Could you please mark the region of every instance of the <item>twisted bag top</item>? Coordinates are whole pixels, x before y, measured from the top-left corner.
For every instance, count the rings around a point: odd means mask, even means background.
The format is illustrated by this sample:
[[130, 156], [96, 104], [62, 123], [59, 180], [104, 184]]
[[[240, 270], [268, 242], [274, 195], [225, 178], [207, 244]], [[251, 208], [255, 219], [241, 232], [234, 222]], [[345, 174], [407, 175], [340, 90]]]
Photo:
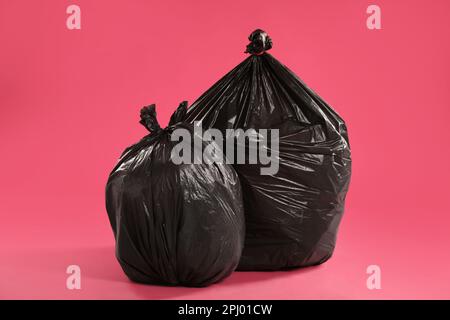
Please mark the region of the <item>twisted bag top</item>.
[[234, 165], [240, 179], [243, 190], [246, 225], [246, 240], [239, 268], [243, 270], [274, 270], [318, 264], [327, 260], [333, 252], [337, 230], [342, 216], [351, 173], [350, 150], [346, 125], [341, 117], [322, 99], [308, 87], [293, 73], [267, 52], [272, 46], [272, 40], [266, 32], [259, 29], [250, 34], [246, 52], [251, 55], [228, 73], [203, 94], [188, 110], [186, 121], [202, 121], [203, 128], [232, 129], [279, 129], [279, 152], [274, 150], [279, 161], [279, 172], [269, 176], [261, 176], [258, 164], [246, 164]]

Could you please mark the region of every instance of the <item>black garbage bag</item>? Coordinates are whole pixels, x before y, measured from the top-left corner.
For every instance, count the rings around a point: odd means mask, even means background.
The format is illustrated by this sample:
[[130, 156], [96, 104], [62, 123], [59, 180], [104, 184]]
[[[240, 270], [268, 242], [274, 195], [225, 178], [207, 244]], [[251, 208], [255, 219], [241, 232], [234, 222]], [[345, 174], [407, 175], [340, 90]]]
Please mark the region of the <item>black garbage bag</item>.
[[250, 35], [246, 52], [252, 54], [211, 87], [189, 108], [186, 120], [191, 122], [202, 121], [202, 128], [217, 128], [226, 136], [229, 129], [255, 130], [266, 129], [278, 129], [279, 137], [278, 150], [271, 150], [279, 161], [277, 173], [269, 175], [261, 175], [262, 164], [235, 164], [243, 190], [246, 225], [246, 240], [238, 270], [275, 270], [314, 265], [325, 262], [333, 253], [337, 231], [344, 209], [344, 204], [351, 174], [351, 157], [346, 125], [339, 115], [323, 100], [309, 88], [294, 74], [266, 51], [272, 47], [272, 42], [267, 33], [258, 29]]
[[[171, 137], [176, 129], [184, 128], [192, 133], [192, 126], [182, 122], [187, 110], [187, 103], [183, 102], [171, 118], [169, 125], [166, 129], [161, 129], [156, 119], [155, 105], [141, 109], [141, 123], [151, 132], [138, 143], [125, 150], [109, 177], [106, 188], [106, 207], [116, 241], [116, 256], [126, 275], [135, 282], [165, 285], [204, 286], [217, 282], [231, 274], [238, 264], [244, 243], [244, 216], [241, 189], [238, 177], [232, 166], [218, 163], [182, 164], [175, 164], [171, 157], [171, 153], [178, 141], [172, 141]], [[211, 142], [200, 141], [202, 149]]]

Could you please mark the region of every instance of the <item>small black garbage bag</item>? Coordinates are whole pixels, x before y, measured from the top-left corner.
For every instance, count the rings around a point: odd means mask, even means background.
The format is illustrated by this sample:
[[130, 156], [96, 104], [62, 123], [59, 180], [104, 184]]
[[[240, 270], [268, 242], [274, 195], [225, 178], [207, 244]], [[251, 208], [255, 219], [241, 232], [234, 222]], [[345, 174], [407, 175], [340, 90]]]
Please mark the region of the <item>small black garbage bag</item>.
[[351, 157], [346, 125], [342, 119], [330, 106], [308, 87], [294, 74], [266, 51], [272, 47], [272, 41], [266, 32], [258, 29], [250, 35], [246, 52], [251, 55], [227, 74], [209, 89], [189, 108], [186, 121], [201, 121], [203, 128], [217, 128], [226, 136], [226, 129], [265, 129], [278, 130], [279, 136], [278, 150], [271, 149], [279, 163], [278, 171], [270, 175], [261, 175], [262, 164], [235, 164], [243, 190], [246, 225], [246, 240], [238, 270], [276, 270], [320, 264], [329, 259], [334, 250], [336, 234], [342, 216], [351, 173]]
[[[214, 283], [230, 275], [238, 265], [244, 241], [244, 219], [241, 189], [238, 177], [232, 166], [218, 163], [176, 164], [171, 157], [171, 153], [178, 141], [172, 141], [171, 137], [176, 129], [182, 128], [193, 134], [192, 126], [182, 122], [187, 110], [187, 103], [183, 102], [171, 118], [169, 125], [166, 129], [161, 129], [156, 119], [155, 105], [141, 109], [141, 123], [151, 132], [138, 143], [125, 150], [109, 177], [106, 189], [106, 206], [116, 241], [116, 256], [126, 275], [133, 281], [144, 283], [167, 285], [204, 286]], [[204, 149], [210, 142], [201, 141], [200, 148]]]

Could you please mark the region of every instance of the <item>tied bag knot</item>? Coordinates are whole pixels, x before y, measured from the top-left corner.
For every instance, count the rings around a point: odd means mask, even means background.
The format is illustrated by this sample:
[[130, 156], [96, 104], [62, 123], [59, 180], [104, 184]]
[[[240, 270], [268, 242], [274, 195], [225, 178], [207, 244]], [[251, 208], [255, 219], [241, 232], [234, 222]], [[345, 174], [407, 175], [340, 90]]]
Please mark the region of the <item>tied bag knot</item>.
[[266, 51], [267, 51], [272, 48], [272, 41], [268, 34], [264, 31], [260, 29], [256, 29], [256, 30], [252, 32], [248, 38], [251, 41], [247, 46], [245, 53], [248, 53], [254, 55], [261, 55]]
[[[156, 107], [155, 103], [150, 105], [144, 107], [140, 111], [140, 123], [150, 132], [155, 135], [163, 131], [157, 120]], [[187, 112], [188, 105], [187, 101], [182, 101], [176, 111], [173, 114], [170, 119], [169, 124], [164, 130], [174, 125], [183, 121]]]

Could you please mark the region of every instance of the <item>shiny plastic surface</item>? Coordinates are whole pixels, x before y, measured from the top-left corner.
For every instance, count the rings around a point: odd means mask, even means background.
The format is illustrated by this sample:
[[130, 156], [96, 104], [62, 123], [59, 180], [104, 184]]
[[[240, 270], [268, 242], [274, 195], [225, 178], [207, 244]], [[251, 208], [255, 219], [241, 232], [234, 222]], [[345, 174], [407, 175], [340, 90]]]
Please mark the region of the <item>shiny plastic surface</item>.
[[116, 256], [127, 276], [136, 282], [166, 285], [205, 286], [221, 280], [233, 272], [238, 264], [244, 241], [244, 219], [241, 189], [236, 172], [229, 164], [186, 164], [176, 165], [171, 160], [171, 152], [176, 142], [171, 141], [170, 136], [176, 128], [184, 128], [192, 131], [192, 126], [182, 123], [188, 105], [184, 102], [173, 115], [167, 129], [161, 129], [156, 120], [155, 105], [141, 109], [141, 123], [151, 132], [138, 143], [126, 149], [115, 168], [111, 172], [106, 189], [106, 207], [116, 240]]
[[260, 174], [259, 166], [247, 164], [234, 166], [240, 177], [243, 193], [246, 224], [246, 240], [238, 270], [276, 270], [320, 264], [329, 259], [333, 252], [339, 224], [342, 216], [351, 174], [351, 157], [346, 125], [336, 112], [286, 67], [265, 51], [272, 47], [272, 42], [264, 31], [256, 30], [249, 38], [250, 42], [246, 52], [253, 53], [204, 93], [188, 110], [187, 121], [202, 121], [203, 128], [233, 129], [279, 129], [280, 134], [279, 153], [279, 171], [275, 175], [265, 176]]

